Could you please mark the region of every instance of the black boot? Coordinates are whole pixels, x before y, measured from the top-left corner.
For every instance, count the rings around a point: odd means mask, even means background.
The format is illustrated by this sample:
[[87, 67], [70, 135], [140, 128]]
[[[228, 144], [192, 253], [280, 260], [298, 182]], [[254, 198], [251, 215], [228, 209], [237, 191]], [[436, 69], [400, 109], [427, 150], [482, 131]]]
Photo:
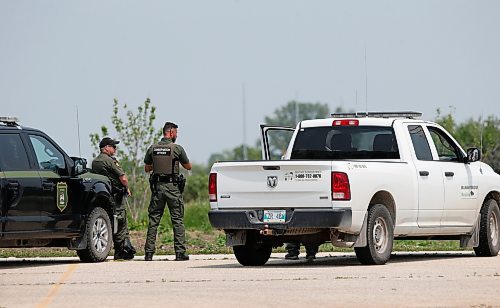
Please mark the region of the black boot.
[[189, 260], [189, 255], [188, 255], [185, 253], [176, 253], [176, 256], [175, 261], [185, 261]]
[[153, 253], [146, 253], [144, 259], [146, 261], [152, 261], [153, 259]]
[[130, 240], [131, 239], [127, 237], [124, 241], [122, 247], [122, 248], [125, 253], [125, 254], [132, 255], [132, 256], [136, 253], [136, 249], [133, 246]]
[[126, 238], [122, 243], [118, 244], [115, 245], [115, 249], [114, 260], [129, 260], [133, 259], [136, 252], [135, 248], [132, 245], [129, 238]]

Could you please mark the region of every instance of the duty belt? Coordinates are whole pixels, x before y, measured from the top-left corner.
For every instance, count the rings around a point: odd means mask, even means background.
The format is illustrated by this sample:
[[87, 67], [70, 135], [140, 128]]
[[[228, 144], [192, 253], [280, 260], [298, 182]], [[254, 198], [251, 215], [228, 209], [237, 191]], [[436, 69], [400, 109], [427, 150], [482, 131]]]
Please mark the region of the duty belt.
[[156, 175], [155, 178], [156, 178], [156, 182], [163, 183], [173, 183], [177, 181], [177, 175]]

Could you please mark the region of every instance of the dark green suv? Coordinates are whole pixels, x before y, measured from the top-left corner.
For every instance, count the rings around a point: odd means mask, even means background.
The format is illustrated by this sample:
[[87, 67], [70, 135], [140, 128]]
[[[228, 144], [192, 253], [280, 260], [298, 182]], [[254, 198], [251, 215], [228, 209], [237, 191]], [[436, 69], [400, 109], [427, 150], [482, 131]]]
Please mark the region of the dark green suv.
[[110, 183], [106, 177], [91, 173], [86, 168], [86, 159], [70, 157], [49, 137], [39, 130], [18, 126], [16, 118], [0, 117], [0, 247], [67, 247], [75, 250], [82, 261], [89, 262], [98, 262], [106, 260], [112, 244], [112, 228], [113, 206]]

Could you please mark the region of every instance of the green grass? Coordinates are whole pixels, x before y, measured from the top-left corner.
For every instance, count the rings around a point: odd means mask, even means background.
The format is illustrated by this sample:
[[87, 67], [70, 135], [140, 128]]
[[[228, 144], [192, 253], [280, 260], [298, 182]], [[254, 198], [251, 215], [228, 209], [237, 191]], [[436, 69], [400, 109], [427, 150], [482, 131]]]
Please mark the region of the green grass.
[[454, 251], [471, 250], [471, 248], [460, 248], [460, 243], [458, 240], [454, 241], [435, 241], [413, 240], [406, 240], [402, 241], [395, 241], [393, 251]]

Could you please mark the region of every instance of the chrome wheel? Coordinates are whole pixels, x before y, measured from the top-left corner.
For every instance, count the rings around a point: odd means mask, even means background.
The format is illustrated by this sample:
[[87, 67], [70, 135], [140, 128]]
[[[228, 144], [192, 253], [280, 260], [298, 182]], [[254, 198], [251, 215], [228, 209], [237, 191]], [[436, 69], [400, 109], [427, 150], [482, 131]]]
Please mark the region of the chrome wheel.
[[378, 217], [375, 221], [373, 229], [373, 240], [374, 246], [377, 252], [381, 254], [384, 253], [388, 246], [388, 231], [387, 224], [384, 218], [380, 217]]
[[100, 217], [98, 218], [97, 218], [93, 226], [92, 231], [92, 244], [96, 251], [100, 253], [101, 253], [107, 248], [109, 237], [108, 227], [104, 219]]
[[489, 224], [491, 243], [494, 247], [495, 246], [498, 244], [499, 237], [499, 233], [498, 218], [496, 215], [497, 214], [493, 211], [492, 210], [491, 215], [489, 220]]

